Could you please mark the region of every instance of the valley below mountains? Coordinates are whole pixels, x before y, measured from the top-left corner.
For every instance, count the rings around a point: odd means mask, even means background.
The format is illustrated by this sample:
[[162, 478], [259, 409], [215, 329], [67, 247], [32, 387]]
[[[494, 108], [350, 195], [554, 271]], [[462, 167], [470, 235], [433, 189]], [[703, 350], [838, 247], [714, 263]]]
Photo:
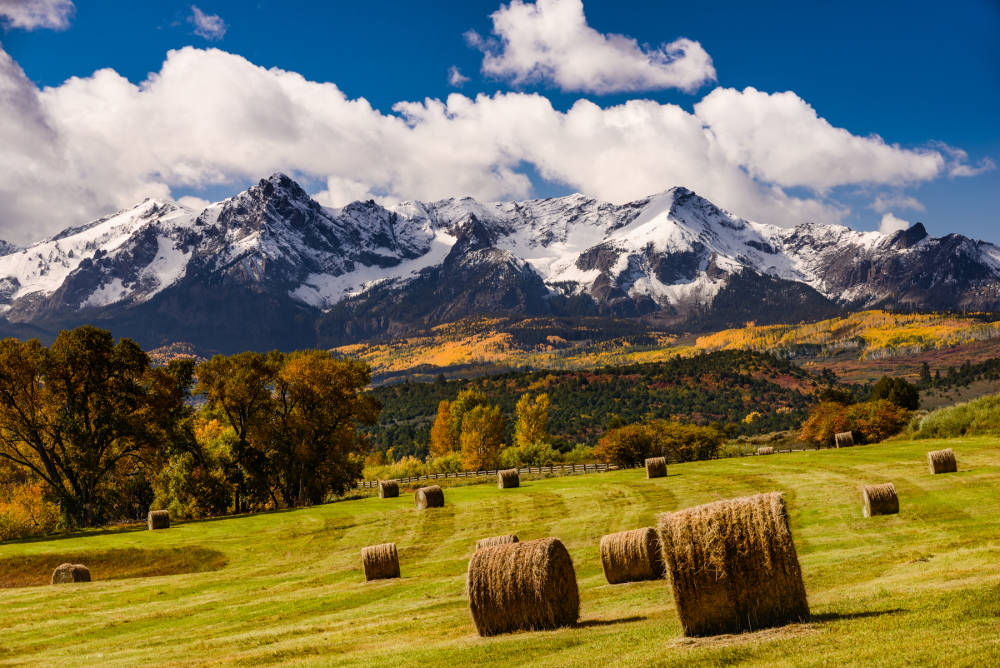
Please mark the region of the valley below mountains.
[[921, 224], [891, 235], [812, 223], [786, 228], [742, 219], [681, 186], [620, 206], [577, 195], [520, 202], [482, 203], [469, 198], [404, 203], [388, 208], [369, 200], [334, 209], [321, 206], [287, 175], [275, 174], [241, 193], [198, 212], [171, 201], [150, 200], [23, 248], [0, 243], [0, 334], [49, 340], [62, 328], [93, 323], [150, 348], [185, 340], [204, 353], [337, 346], [402, 336], [466, 318], [487, 316], [556, 318], [568, 322], [613, 323], [614, 330], [699, 332], [757, 323], [812, 321], [872, 308], [895, 310], [1000, 311], [1000, 247], [954, 234], [934, 239]]

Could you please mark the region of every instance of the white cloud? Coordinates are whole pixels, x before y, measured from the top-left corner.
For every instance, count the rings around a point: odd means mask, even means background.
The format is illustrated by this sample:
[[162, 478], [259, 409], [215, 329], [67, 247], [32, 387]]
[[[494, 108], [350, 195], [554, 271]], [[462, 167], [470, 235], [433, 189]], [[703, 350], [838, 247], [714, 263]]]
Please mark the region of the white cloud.
[[448, 81], [451, 86], [456, 87], [460, 87], [469, 81], [469, 77], [463, 75], [457, 66], [452, 65], [448, 71]]
[[[398, 103], [390, 114], [377, 111], [364, 98], [350, 99], [334, 84], [308, 81], [297, 73], [255, 66], [243, 58], [220, 50], [187, 48], [169, 52], [159, 72], [136, 86], [109, 68], [40, 91], [0, 48], [0, 207], [0, 238], [26, 242], [132, 204], [147, 196], [165, 197], [174, 189], [252, 181], [280, 169], [326, 183], [318, 198], [335, 207], [356, 199], [432, 199], [469, 195], [485, 200], [529, 197], [534, 193], [524, 165], [532, 165], [542, 177], [605, 200], [625, 202], [681, 184], [743, 216], [777, 224], [839, 221], [847, 210], [827, 195], [791, 196], [783, 188], [804, 184], [819, 190], [845, 184], [894, 183], [933, 178], [943, 171], [944, 158], [938, 153], [906, 150], [832, 127], [794, 94], [767, 95], [756, 91], [716, 90], [692, 114], [675, 105], [637, 99], [607, 109], [582, 99], [563, 112], [538, 94], [506, 93]], [[752, 116], [754, 123], [745, 139], [737, 136], [741, 120], [713, 105], [720, 100]], [[769, 129], [783, 122], [790, 129], [787, 137]]]
[[869, 207], [879, 213], [888, 213], [891, 209], [904, 210], [925, 211], [924, 205], [914, 197], [905, 195], [901, 193], [879, 193]]
[[188, 20], [195, 26], [194, 33], [199, 36], [211, 41], [221, 40], [225, 35], [228, 27], [221, 17], [217, 15], [206, 14], [200, 10], [197, 6], [191, 5], [192, 13]]
[[582, 0], [539, 0], [534, 4], [514, 0], [491, 14], [495, 39], [485, 39], [473, 31], [465, 34], [469, 43], [484, 52], [482, 71], [486, 74], [510, 80], [516, 84], [535, 82], [551, 83], [566, 91], [606, 93], [674, 88], [693, 91], [703, 84], [715, 80], [715, 70], [710, 57], [698, 42], [684, 38], [653, 48], [640, 46], [635, 39], [622, 35], [600, 33], [587, 25]]
[[182, 205], [196, 211], [201, 211], [208, 207], [211, 203], [209, 200], [193, 196], [184, 196], [177, 199], [177, 202]]
[[18, 28], [29, 30], [40, 28], [63, 30], [69, 27], [70, 19], [75, 9], [73, 0], [0, 0], [0, 22], [11, 28]]
[[892, 234], [896, 232], [905, 230], [909, 228], [911, 224], [907, 221], [894, 216], [891, 212], [887, 212], [882, 217], [880, 224], [880, 231], [884, 234]]

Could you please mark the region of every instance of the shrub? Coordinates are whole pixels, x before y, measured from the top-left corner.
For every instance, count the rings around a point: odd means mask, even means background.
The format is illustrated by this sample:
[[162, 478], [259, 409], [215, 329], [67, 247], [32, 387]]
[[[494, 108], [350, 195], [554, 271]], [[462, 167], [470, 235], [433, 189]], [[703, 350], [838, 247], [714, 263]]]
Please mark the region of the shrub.
[[710, 459], [717, 456], [726, 438], [723, 432], [713, 427], [679, 423], [660, 420], [654, 422], [650, 425], [653, 430], [661, 452], [673, 461], [680, 462]]
[[46, 500], [43, 495], [43, 485], [37, 482], [20, 482], [0, 485], [0, 541], [50, 534], [58, 528], [60, 517], [59, 506]]
[[502, 449], [499, 458], [499, 466], [505, 468], [518, 468], [526, 466], [548, 466], [562, 461], [562, 455], [547, 443], [537, 442], [518, 447], [514, 446]]
[[1000, 434], [1000, 394], [983, 397], [967, 402], [936, 410], [910, 424], [909, 433], [911, 437], [921, 439]]
[[907, 410], [884, 399], [848, 405], [831, 402], [824, 402], [818, 405], [803, 424], [800, 435], [802, 441], [828, 447], [833, 445], [835, 434], [842, 432], [852, 432], [861, 444], [879, 442], [901, 431], [906, 424], [908, 416]]
[[609, 430], [600, 440], [594, 451], [595, 455], [600, 461], [625, 467], [635, 467], [642, 466], [646, 458], [660, 455], [655, 432], [646, 425], [634, 424]]

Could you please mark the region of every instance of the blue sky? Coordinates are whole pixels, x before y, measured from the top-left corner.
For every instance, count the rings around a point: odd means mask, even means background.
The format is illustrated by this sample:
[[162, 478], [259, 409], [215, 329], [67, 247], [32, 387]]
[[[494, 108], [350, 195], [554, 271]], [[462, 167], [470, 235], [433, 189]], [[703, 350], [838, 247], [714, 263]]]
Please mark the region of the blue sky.
[[[710, 180], [699, 171], [715, 168], [687, 152], [682, 159], [664, 151], [664, 160], [678, 163], [662, 176], [685, 183], [664, 182], [654, 190], [688, 184], [743, 216], [789, 224], [797, 217], [831, 217], [856, 228], [876, 229], [886, 214], [908, 221], [923, 221], [935, 236], [955, 231], [1000, 243], [1000, 171], [989, 164], [1000, 163], [1000, 3], [994, 1], [934, 2], [716, 2], [710, 3], [584, 2], [585, 22], [595, 33], [627, 35], [645, 52], [683, 37], [695, 41], [709, 57], [716, 77], [685, 89], [651, 84], [620, 90], [578, 89], [561, 73], [525, 76], [484, 73], [484, 48], [512, 68], [491, 15], [508, 2], [486, 2], [197, 2], [202, 17], [219, 17], [215, 32], [196, 29], [192, 3], [78, 2], [60, 26], [19, 27], [9, 17], [0, 44], [35, 87], [57, 89], [71, 76], [88, 78], [105, 67], [137, 85], [162, 69], [168, 52], [188, 46], [239, 55], [254, 65], [297, 73], [310, 82], [333, 82], [347, 100], [364, 98], [384, 120], [400, 101], [446, 100], [449, 95], [539, 94], [548, 100], [555, 112], [566, 113], [583, 98], [605, 110], [637, 99], [678, 106], [689, 114], [716, 88], [741, 91], [750, 86], [767, 95], [791, 90], [800, 106], [861, 141], [876, 134], [889, 146], [916, 153], [885, 155], [885, 168], [863, 170], [867, 148], [843, 136], [844, 148], [816, 160], [819, 172], [845, 172], [843, 178], [795, 177], [796, 164], [810, 164], [808, 152], [773, 163], [769, 146], [729, 146], [725, 168], [733, 172]], [[187, 163], [174, 174], [144, 157], [122, 157], [119, 169], [105, 178], [110, 192], [87, 192], [85, 205], [67, 204], [60, 223], [143, 192], [212, 199], [227, 195], [257, 179], [254, 168], [286, 168], [337, 205], [338, 187], [401, 198], [444, 195], [448, 184], [409, 177], [394, 166], [370, 171], [362, 156], [328, 165], [312, 154], [280, 149], [248, 159], [246, 170], [203, 154], [192, 147], [175, 160]], [[446, 175], [455, 168], [455, 195], [511, 197], [559, 195], [578, 190], [614, 199], [633, 194], [626, 185], [603, 186], [618, 174], [580, 173], [532, 150], [510, 150], [506, 136], [488, 149], [497, 153], [470, 158], [470, 164], [431, 166]], [[109, 92], [96, 84], [63, 100], [41, 93], [45, 113], [63, 115], [43, 125], [66, 129], [66, 141], [90, 147], [94, 128], [79, 129], [73, 109]], [[738, 132], [740, 113], [766, 113], [772, 98], [751, 100], [719, 99], [711, 131]], [[330, 142], [328, 151], [360, 151], [376, 161], [398, 157], [401, 145], [426, 151], [427, 142], [403, 139], [381, 151], [382, 144], [341, 146]], [[0, 229], [30, 235], [39, 224], [30, 203], [0, 212]], [[117, 147], [103, 134], [104, 163], [125, 150], [167, 155], [144, 135]], [[910, 163], [924, 151], [936, 152], [942, 161], [936, 171]], [[471, 30], [494, 44], [476, 49], [465, 35]], [[448, 82], [451, 66], [468, 78], [460, 87]], [[788, 150], [771, 131], [758, 140]], [[505, 174], [505, 168], [529, 177], [530, 187]], [[65, 10], [68, 0], [40, 0], [42, 4]], [[253, 142], [253, 134], [235, 134], [231, 142]], [[735, 185], [740, 170], [751, 175], [747, 184]], [[645, 168], [640, 183], [658, 183]], [[661, 138], [667, 148], [680, 140], [672, 136]], [[776, 186], [784, 199], [768, 199]], [[466, 174], [485, 169], [480, 181]], [[270, 107], [265, 98], [248, 103]], [[338, 181], [328, 188], [328, 172]]]

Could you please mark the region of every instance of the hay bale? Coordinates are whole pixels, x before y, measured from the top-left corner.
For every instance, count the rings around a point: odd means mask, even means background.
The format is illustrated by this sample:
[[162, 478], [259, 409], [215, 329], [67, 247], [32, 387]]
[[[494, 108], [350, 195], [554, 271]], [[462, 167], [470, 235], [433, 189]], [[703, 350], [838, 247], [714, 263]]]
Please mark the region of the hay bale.
[[395, 543], [386, 543], [362, 548], [361, 554], [364, 573], [366, 581], [381, 579], [391, 579], [400, 577], [398, 554]]
[[604, 574], [609, 584], [615, 584], [663, 578], [665, 571], [660, 543], [657, 533], [653, 528], [642, 528], [602, 536], [600, 543], [600, 553]]
[[91, 582], [91, 575], [89, 570], [85, 565], [77, 564], [64, 563], [55, 568], [51, 580], [51, 584], [58, 584], [80, 582]]
[[149, 530], [167, 529], [170, 525], [170, 521], [169, 512], [166, 510], [151, 510], [148, 514], [147, 521]]
[[648, 479], [661, 477], [665, 477], [667, 474], [667, 465], [665, 457], [656, 457], [652, 458], [648, 458], [644, 461]]
[[394, 480], [378, 480], [378, 494], [379, 498], [393, 498], [399, 496], [399, 488], [398, 483]]
[[775, 451], [773, 446], [765, 446], [757, 448], [756, 455], [772, 455]]
[[513, 534], [509, 534], [507, 535], [503, 535], [484, 538], [477, 541], [476, 548], [477, 551], [486, 547], [490, 547], [496, 545], [515, 543], [520, 542], [517, 536]]
[[951, 448], [942, 450], [927, 452], [929, 470], [932, 475], [943, 473], [957, 472], [957, 464], [954, 452]]
[[477, 550], [470, 560], [467, 581], [470, 609], [477, 630], [481, 636], [490, 636], [514, 631], [551, 629], [575, 624], [579, 615], [579, 595], [573, 563], [563, 544], [555, 537], [523, 542], [502, 544]]
[[864, 517], [870, 517], [878, 515], [898, 514], [899, 510], [898, 498], [893, 483], [871, 485], [863, 487], [863, 499], [864, 503], [863, 510]]
[[677, 610], [686, 636], [698, 636], [740, 632], [806, 620], [809, 616], [808, 604], [784, 500], [779, 492], [720, 501], [659, 516], [658, 526], [664, 560], [671, 577]]
[[443, 507], [444, 503], [444, 496], [441, 487], [437, 485], [430, 486], [417, 489], [415, 493], [415, 497], [416, 507], [420, 510], [432, 507]]
[[519, 487], [519, 474], [517, 469], [507, 469], [498, 471], [498, 488], [502, 489]]
[[851, 447], [855, 445], [853, 433], [848, 431], [835, 434], [835, 444], [837, 448], [846, 447]]

